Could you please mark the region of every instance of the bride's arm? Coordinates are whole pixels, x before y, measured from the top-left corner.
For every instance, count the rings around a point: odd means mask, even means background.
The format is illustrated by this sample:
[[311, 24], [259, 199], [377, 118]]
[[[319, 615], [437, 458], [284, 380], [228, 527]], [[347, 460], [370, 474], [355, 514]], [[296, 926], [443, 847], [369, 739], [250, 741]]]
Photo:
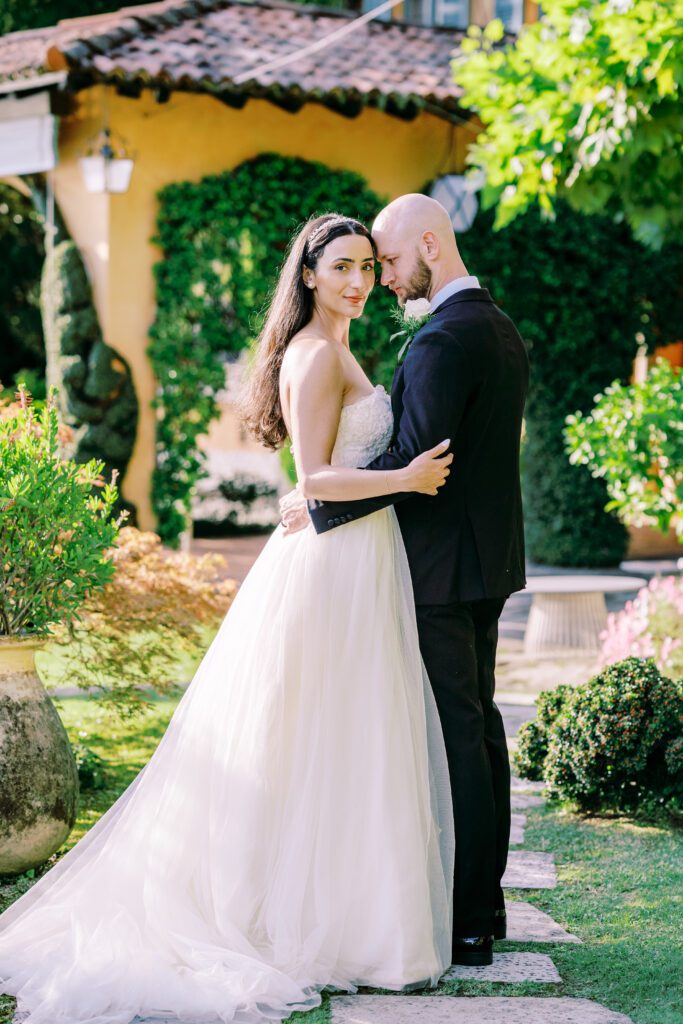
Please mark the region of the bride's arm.
[[447, 441], [416, 457], [406, 466], [395, 469], [372, 471], [330, 465], [340, 420], [344, 379], [338, 354], [328, 342], [313, 346], [296, 368], [290, 380], [289, 400], [295, 463], [300, 488], [305, 498], [332, 501], [354, 500], [404, 492], [416, 492], [435, 495], [447, 477], [452, 456], [437, 458], [447, 452]]

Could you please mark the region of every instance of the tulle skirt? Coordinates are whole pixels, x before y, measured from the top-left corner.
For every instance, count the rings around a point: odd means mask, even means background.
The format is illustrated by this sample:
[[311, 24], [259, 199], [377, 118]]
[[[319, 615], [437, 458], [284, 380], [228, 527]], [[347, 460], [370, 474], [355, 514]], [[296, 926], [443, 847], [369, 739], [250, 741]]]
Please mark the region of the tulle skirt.
[[287, 538], [278, 527], [247, 577], [149, 764], [87, 836], [0, 918], [0, 990], [15, 995], [30, 1024], [128, 1024], [133, 1019], [253, 1024], [319, 1005], [323, 987], [353, 991], [360, 985], [399, 990], [426, 982], [435, 984], [450, 962], [454, 839], [446, 756], [434, 700], [420, 658], [411, 585], [404, 549], [393, 508], [317, 536], [312, 527]]

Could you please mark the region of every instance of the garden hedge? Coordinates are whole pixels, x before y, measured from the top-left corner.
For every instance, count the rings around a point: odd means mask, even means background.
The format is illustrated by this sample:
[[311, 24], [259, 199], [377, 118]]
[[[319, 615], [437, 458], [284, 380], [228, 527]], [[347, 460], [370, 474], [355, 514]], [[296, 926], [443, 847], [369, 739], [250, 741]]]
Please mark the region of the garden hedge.
[[591, 476], [586, 469], [570, 465], [563, 441], [564, 420], [569, 413], [590, 411], [595, 394], [615, 379], [628, 380], [639, 343], [652, 346], [674, 340], [682, 319], [680, 290], [674, 285], [683, 278], [683, 247], [671, 245], [657, 254], [647, 252], [633, 240], [625, 226], [602, 217], [585, 217], [560, 203], [555, 222], [544, 221], [534, 208], [501, 231], [493, 232], [493, 211], [480, 212], [471, 230], [460, 238], [460, 247], [466, 263], [516, 323], [528, 347], [531, 365], [523, 470], [528, 554], [536, 562], [562, 566], [607, 566], [617, 564], [626, 552], [627, 533], [616, 517], [603, 512], [608, 499], [604, 482]]

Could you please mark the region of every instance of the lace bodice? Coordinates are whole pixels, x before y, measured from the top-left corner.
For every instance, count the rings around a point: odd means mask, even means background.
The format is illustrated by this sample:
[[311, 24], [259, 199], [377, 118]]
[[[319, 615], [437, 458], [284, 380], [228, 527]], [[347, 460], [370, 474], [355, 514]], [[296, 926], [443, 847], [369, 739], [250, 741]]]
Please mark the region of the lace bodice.
[[364, 467], [388, 448], [393, 431], [393, 419], [390, 398], [382, 385], [377, 385], [372, 393], [352, 404], [342, 408], [337, 436], [331, 458], [331, 464], [348, 467]]

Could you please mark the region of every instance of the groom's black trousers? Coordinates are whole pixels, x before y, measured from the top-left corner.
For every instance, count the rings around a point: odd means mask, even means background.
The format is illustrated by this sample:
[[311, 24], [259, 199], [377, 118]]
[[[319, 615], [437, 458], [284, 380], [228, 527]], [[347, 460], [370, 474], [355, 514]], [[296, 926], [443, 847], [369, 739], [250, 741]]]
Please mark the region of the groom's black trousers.
[[493, 911], [504, 906], [500, 883], [506, 866], [510, 828], [510, 772], [506, 739], [502, 717], [494, 702], [494, 675], [499, 618], [505, 603], [504, 597], [443, 605], [417, 605], [417, 619], [421, 651], [440, 715], [448, 760], [455, 821], [454, 936], [459, 937], [493, 934]]

